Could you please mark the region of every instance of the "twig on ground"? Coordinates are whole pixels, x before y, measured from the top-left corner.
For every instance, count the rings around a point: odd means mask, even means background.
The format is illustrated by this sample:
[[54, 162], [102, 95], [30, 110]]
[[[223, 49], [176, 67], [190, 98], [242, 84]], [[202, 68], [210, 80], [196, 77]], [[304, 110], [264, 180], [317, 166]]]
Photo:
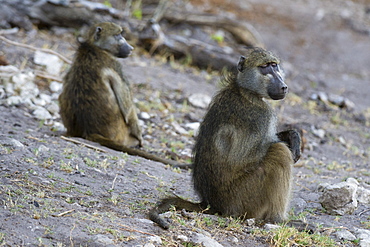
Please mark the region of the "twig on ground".
[[102, 152], [107, 153], [107, 151], [98, 147], [96, 147], [92, 145], [85, 143], [82, 142], [78, 140], [70, 138], [63, 136], [61, 136], [61, 139], [72, 142], [73, 143], [82, 145], [95, 150], [98, 151]]
[[73, 242], [72, 233], [76, 226], [74, 223], [73, 226], [70, 232], [70, 237], [71, 247], [75, 246], [74, 245]]
[[116, 180], [118, 176], [118, 174], [116, 174], [114, 179], [113, 180], [111, 190], [113, 190], [114, 189]]
[[62, 82], [62, 79], [60, 77], [51, 75], [40, 71], [36, 71], [35, 74], [36, 76], [44, 78], [53, 80], [58, 82]]
[[75, 211], [75, 209], [71, 209], [71, 210], [66, 211], [59, 214], [52, 214], [52, 216], [57, 217], [61, 217], [74, 211]]
[[155, 234], [147, 233], [149, 232], [144, 232], [139, 230], [133, 229], [128, 226], [118, 223], [118, 225], [122, 226], [124, 228], [123, 230], [131, 232], [137, 232], [139, 233], [148, 235], [152, 236], [156, 236]]
[[21, 47], [30, 49], [36, 51], [40, 51], [52, 54], [57, 56], [62, 60], [67, 63], [70, 64], [72, 63], [72, 61], [60, 54], [52, 50], [43, 48], [37, 48], [30, 45], [19, 43], [8, 39], [0, 35], [0, 39], [9, 44]]

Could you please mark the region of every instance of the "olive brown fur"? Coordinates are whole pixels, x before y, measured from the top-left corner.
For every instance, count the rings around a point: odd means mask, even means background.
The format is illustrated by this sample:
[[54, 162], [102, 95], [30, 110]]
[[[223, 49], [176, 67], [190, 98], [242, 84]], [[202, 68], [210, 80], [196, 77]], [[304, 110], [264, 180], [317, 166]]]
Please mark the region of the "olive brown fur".
[[60, 109], [60, 114], [68, 136], [79, 137], [87, 139], [116, 150], [126, 152], [131, 155], [135, 155], [156, 161], [176, 166], [178, 162], [168, 160], [133, 147], [142, 146], [142, 133], [139, 125], [135, 106], [132, 99], [132, 95], [129, 82], [123, 71], [123, 67], [117, 58], [126, 58], [131, 54], [133, 47], [129, 45], [122, 35], [122, 28], [114, 23], [108, 22], [104, 22], [93, 25], [88, 31], [87, 34], [83, 39], [78, 48], [72, 65], [65, 77], [62, 93], [59, 97]]
[[288, 88], [284, 81], [280, 66], [280, 60], [270, 52], [260, 48], [250, 48], [245, 56], [241, 56], [237, 65], [235, 73], [230, 73], [223, 78], [224, 88], [215, 95], [201, 124], [195, 145], [193, 149], [193, 171], [192, 178], [195, 190], [201, 199], [201, 203], [194, 203], [175, 197], [162, 200], [149, 213], [149, 218], [165, 229], [169, 228], [169, 223], [158, 215], [170, 209], [172, 205], [178, 208], [193, 211], [247, 218], [252, 218], [269, 222], [281, 222], [285, 220], [291, 192], [292, 166], [300, 157], [300, 135], [293, 130], [276, 133], [277, 118], [272, 108], [266, 99], [281, 100], [287, 95]]

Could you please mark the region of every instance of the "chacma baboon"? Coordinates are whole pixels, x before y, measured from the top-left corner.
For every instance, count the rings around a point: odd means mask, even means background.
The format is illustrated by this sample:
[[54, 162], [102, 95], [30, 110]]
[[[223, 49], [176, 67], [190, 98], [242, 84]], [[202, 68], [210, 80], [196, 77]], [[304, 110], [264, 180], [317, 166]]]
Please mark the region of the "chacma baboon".
[[67, 130], [67, 135], [76, 137], [80, 137], [100, 143], [100, 144], [119, 151], [127, 152], [128, 154], [141, 156], [145, 158], [176, 166], [177, 162], [170, 160], [163, 159], [157, 156], [132, 147], [142, 145], [142, 135], [133, 101], [129, 82], [122, 70], [122, 66], [116, 58], [127, 58], [131, 53], [133, 47], [128, 44], [123, 36], [121, 27], [113, 23], [108, 22], [104, 22], [93, 25], [88, 31], [86, 36], [80, 44], [75, 56], [73, 64], [67, 73], [64, 79], [63, 91], [59, 97], [61, 118]]
[[194, 203], [175, 197], [165, 199], [149, 212], [149, 218], [166, 230], [170, 224], [158, 215], [170, 209], [171, 205], [192, 211], [204, 211], [208, 213], [247, 218], [253, 218], [270, 222], [280, 222], [285, 219], [290, 194], [292, 165], [300, 158], [300, 136], [296, 131], [292, 130], [276, 133], [277, 119], [272, 108], [264, 99], [281, 100], [287, 95], [288, 88], [284, 81], [279, 65], [279, 59], [270, 52], [260, 48], [248, 49], [246, 56], [241, 56], [235, 73], [231, 73], [222, 80], [225, 86], [213, 99], [208, 111], [200, 127], [196, 143], [193, 150], [193, 180], [194, 188], [201, 198], [201, 203]]

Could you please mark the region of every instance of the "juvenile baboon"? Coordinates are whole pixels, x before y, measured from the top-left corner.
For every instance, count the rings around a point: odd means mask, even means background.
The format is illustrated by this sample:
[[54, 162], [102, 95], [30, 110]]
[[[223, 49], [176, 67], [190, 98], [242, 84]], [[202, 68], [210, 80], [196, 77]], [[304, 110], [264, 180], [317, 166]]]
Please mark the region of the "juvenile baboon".
[[280, 60], [270, 52], [260, 48], [248, 49], [246, 57], [241, 56], [235, 72], [230, 74], [223, 79], [225, 86], [213, 99], [208, 111], [200, 127], [196, 143], [193, 152], [193, 181], [194, 187], [201, 199], [201, 203], [194, 203], [175, 197], [164, 199], [154, 208], [150, 211], [149, 216], [151, 220], [159, 224], [162, 228], [167, 229], [170, 224], [158, 215], [170, 209], [171, 205], [193, 211], [203, 211], [213, 214], [217, 213], [226, 216], [253, 218], [270, 222], [280, 222], [285, 219], [291, 188], [291, 166], [300, 158], [300, 136], [296, 131], [292, 130], [276, 133], [276, 127], [277, 119], [272, 108], [264, 99], [281, 100], [286, 96], [288, 90], [279, 67]]
[[127, 152], [128, 154], [141, 156], [145, 158], [176, 166], [177, 162], [170, 160], [163, 159], [155, 155], [130, 147], [137, 146], [142, 146], [142, 135], [132, 97], [129, 82], [122, 70], [122, 66], [116, 58], [127, 58], [131, 53], [133, 47], [129, 45], [121, 34], [122, 30], [120, 26], [109, 22], [104, 22], [92, 26], [88, 31], [86, 36], [80, 44], [75, 56], [74, 61], [64, 79], [63, 91], [59, 97], [61, 118], [67, 130], [67, 135], [71, 136], [80, 137], [100, 143], [100, 144], [119, 151]]

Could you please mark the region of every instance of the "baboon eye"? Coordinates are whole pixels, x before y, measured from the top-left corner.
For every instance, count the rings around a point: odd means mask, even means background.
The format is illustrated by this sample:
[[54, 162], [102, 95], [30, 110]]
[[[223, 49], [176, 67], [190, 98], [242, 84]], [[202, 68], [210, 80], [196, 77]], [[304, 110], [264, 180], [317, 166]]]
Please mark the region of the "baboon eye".
[[272, 68], [273, 67], [276, 67], [278, 65], [275, 63], [271, 63]]
[[268, 64], [264, 64], [262, 65], [258, 66], [261, 68], [267, 68], [268, 66]]

